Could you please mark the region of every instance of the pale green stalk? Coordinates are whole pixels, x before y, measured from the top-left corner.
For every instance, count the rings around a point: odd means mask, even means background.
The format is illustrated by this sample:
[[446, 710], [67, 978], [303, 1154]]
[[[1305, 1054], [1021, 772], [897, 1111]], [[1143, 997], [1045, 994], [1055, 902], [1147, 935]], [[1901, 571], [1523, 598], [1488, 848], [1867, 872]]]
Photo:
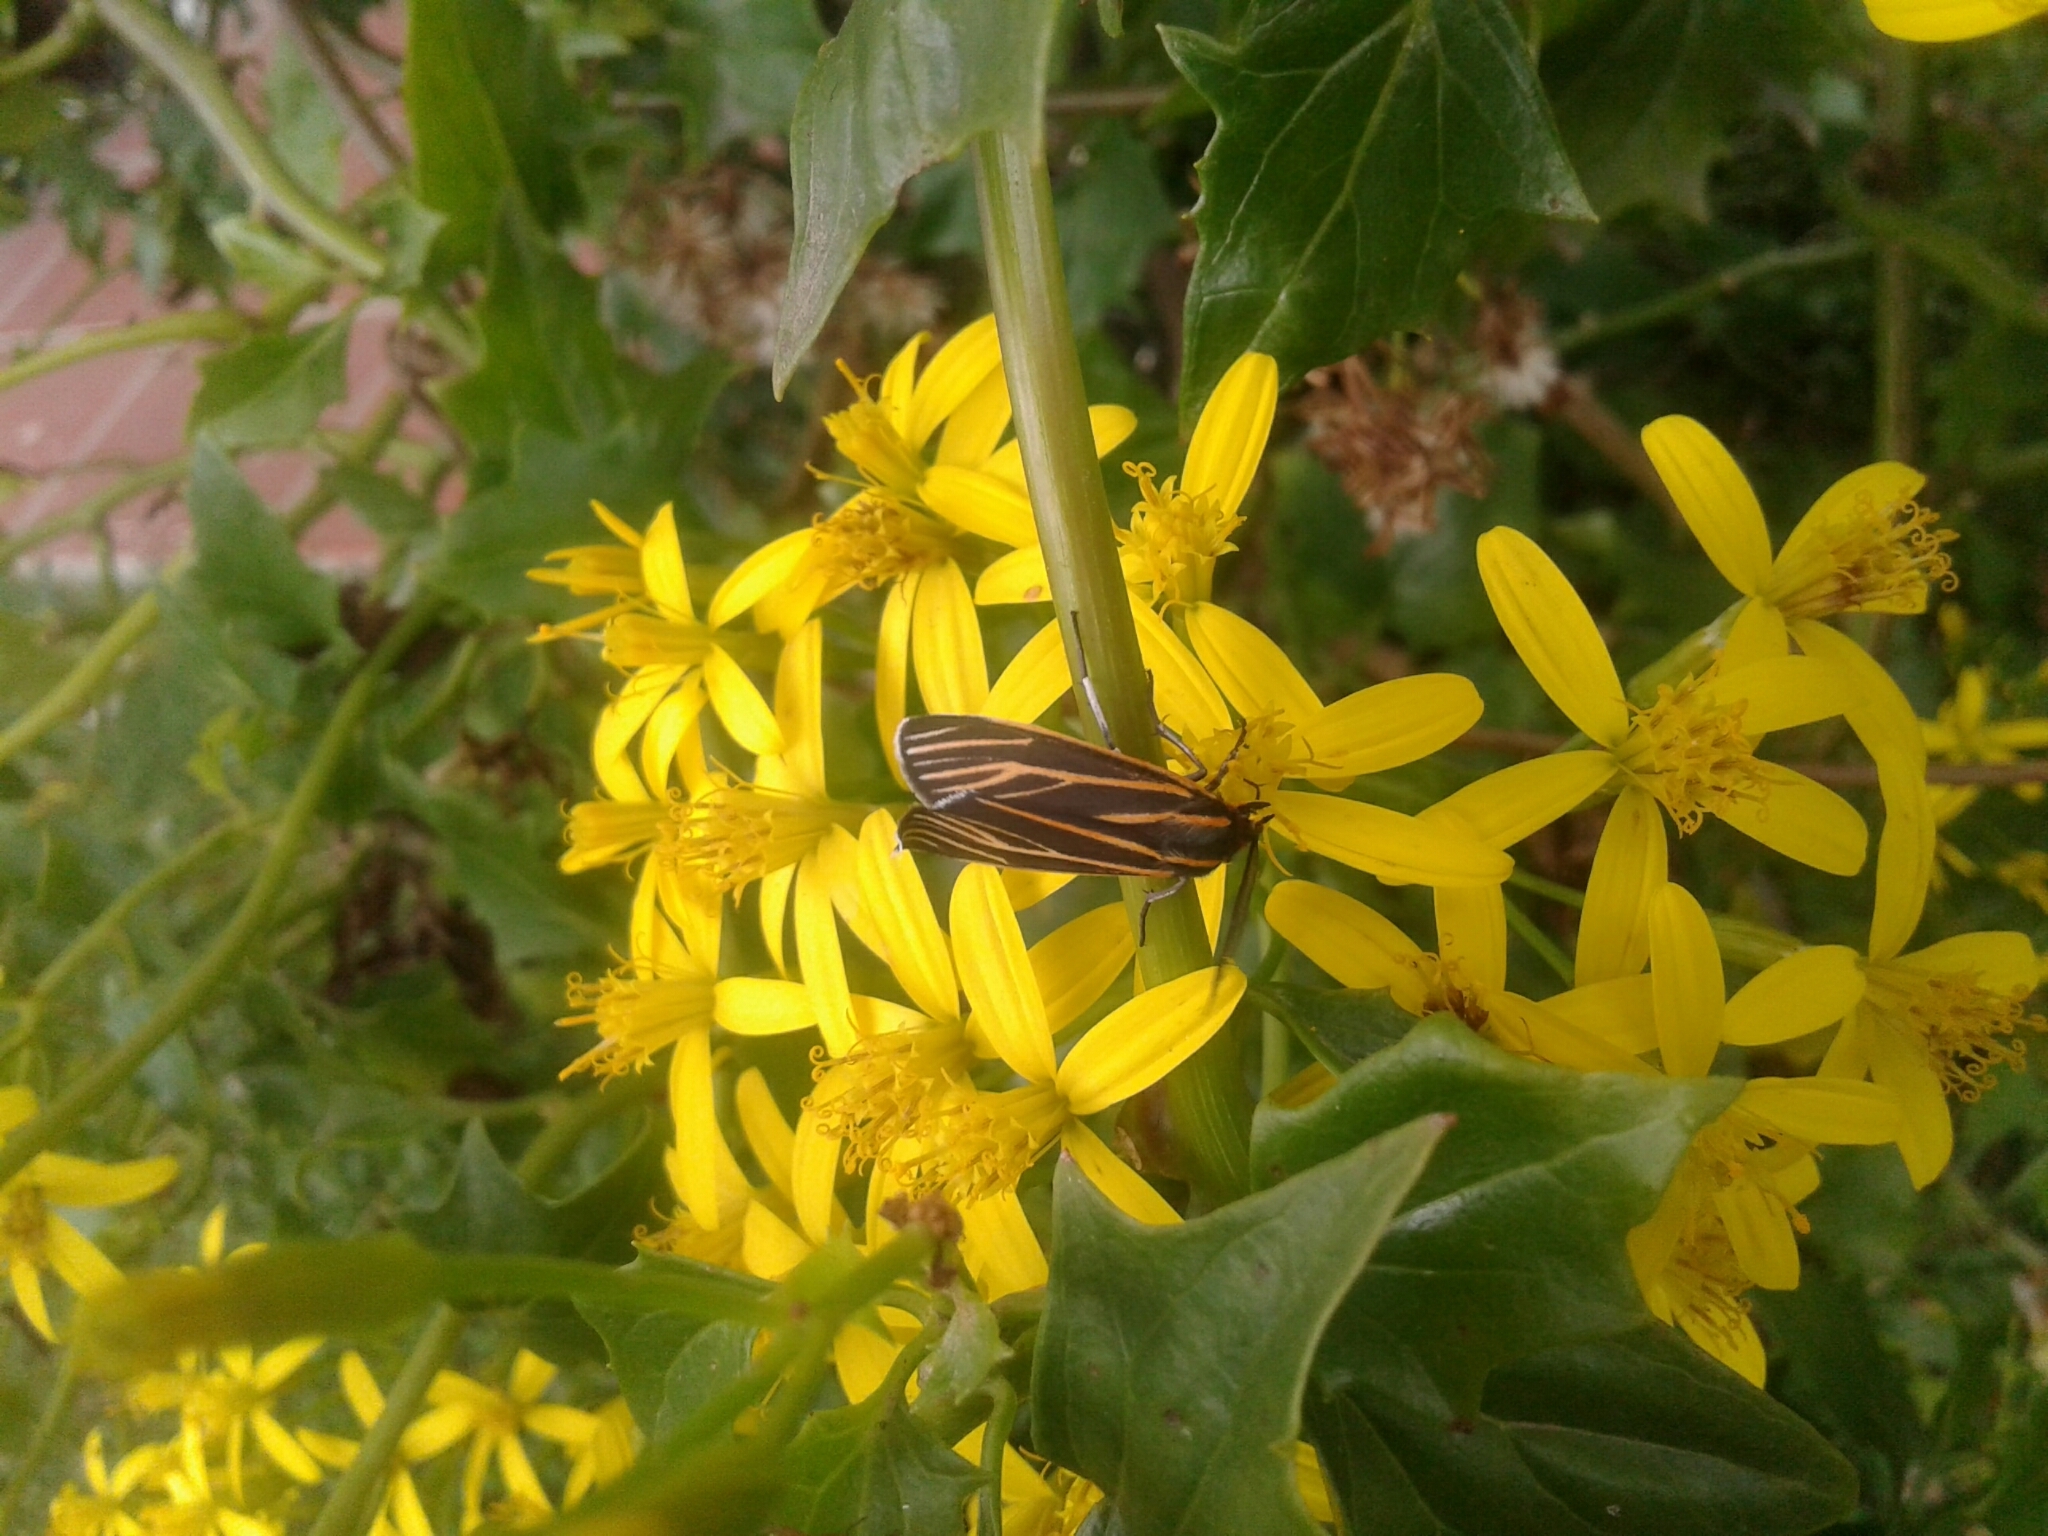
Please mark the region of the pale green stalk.
[[170, 459], [134, 471], [62, 513], [41, 521], [0, 542], [0, 571], [5, 569], [21, 556], [57, 538], [95, 528], [102, 519], [141, 492], [172, 484], [183, 478], [190, 466], [189, 455], [181, 454]]
[[92, 703], [124, 656], [147, 636], [161, 617], [161, 602], [154, 588], [136, 597], [63, 678], [0, 733], [0, 766], [4, 764]]
[[248, 336], [250, 323], [232, 309], [210, 308], [182, 311], [129, 325], [91, 332], [65, 344], [35, 351], [0, 369], [0, 392], [82, 361], [121, 351], [194, 341], [237, 342]]
[[306, 1536], [360, 1536], [375, 1516], [377, 1495], [395, 1457], [403, 1433], [420, 1411], [433, 1378], [454, 1353], [468, 1319], [446, 1303], [435, 1306], [385, 1399], [383, 1409], [358, 1446], [353, 1460], [336, 1481]]

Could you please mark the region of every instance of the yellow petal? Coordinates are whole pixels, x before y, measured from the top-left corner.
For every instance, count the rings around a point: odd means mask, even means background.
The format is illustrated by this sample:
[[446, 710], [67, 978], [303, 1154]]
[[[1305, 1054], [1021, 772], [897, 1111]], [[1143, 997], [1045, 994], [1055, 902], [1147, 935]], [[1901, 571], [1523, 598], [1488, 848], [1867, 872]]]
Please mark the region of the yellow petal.
[[1742, 605], [1719, 658], [1723, 668], [1731, 671], [1743, 666], [1780, 657], [1788, 653], [1787, 624], [1779, 610], [1765, 600], [1753, 599]]
[[1670, 1076], [1699, 1077], [1708, 1073], [1721, 1040], [1725, 991], [1721, 958], [1704, 910], [1683, 887], [1667, 883], [1649, 903], [1648, 924], [1654, 1013], [1663, 1068]]
[[1011, 405], [1003, 372], [1000, 367], [993, 369], [946, 419], [935, 461], [938, 465], [980, 466], [996, 449], [1011, 418]]
[[1130, 1166], [1121, 1160], [1085, 1124], [1070, 1120], [1062, 1130], [1061, 1146], [1096, 1188], [1125, 1214], [1149, 1225], [1174, 1225], [1181, 1219], [1163, 1197]]
[[785, 942], [788, 909], [797, 867], [792, 864], [767, 872], [758, 884], [758, 899], [761, 930], [772, 963], [779, 976], [787, 977], [788, 971]]
[[981, 386], [991, 371], [1000, 367], [999, 345], [994, 315], [984, 316], [961, 329], [936, 352], [912, 389], [908, 415], [901, 428], [909, 447], [921, 449], [934, 431]]
[[270, 1461], [296, 1482], [311, 1486], [321, 1481], [324, 1474], [319, 1464], [295, 1438], [266, 1410], [258, 1409], [250, 1415], [250, 1428]]
[[658, 795], [665, 792], [685, 747], [686, 740], [694, 735], [706, 698], [701, 676], [690, 675], [655, 707], [642, 734], [641, 759], [642, 773], [649, 787]]
[[1792, 728], [1843, 713], [1845, 700], [1841, 679], [1832, 667], [1810, 656], [1784, 655], [1721, 673], [1708, 688], [1716, 702], [1744, 704], [1740, 729], [1752, 741], [1772, 731]]
[[1762, 775], [1771, 787], [1764, 802], [1735, 801], [1720, 812], [1722, 819], [1770, 849], [1831, 874], [1846, 876], [1858, 873], [1867, 853], [1868, 831], [1859, 814], [1843, 797], [1791, 769], [1775, 764], [1762, 764]]
[[1601, 746], [1616, 747], [1628, 733], [1628, 715], [1622, 687], [1610, 656], [1583, 601], [1547, 554], [1522, 532], [1496, 526], [1478, 540], [1479, 569], [1492, 606], [1511, 644], [1540, 686], [1572, 723]]
[[31, 1327], [47, 1341], [56, 1343], [56, 1334], [51, 1322], [36, 1266], [23, 1253], [17, 1252], [9, 1257], [9, 1278], [18, 1306]]
[[974, 593], [976, 602], [983, 606], [1050, 601], [1052, 594], [1042, 549], [1034, 544], [1000, 557], [985, 568], [977, 580]]
[[1773, 1176], [1772, 1182], [1778, 1193], [1788, 1204], [1796, 1205], [1808, 1198], [1820, 1187], [1820, 1177], [1817, 1159], [1809, 1153]]
[[925, 569], [917, 591], [911, 627], [912, 650], [920, 691], [927, 709], [935, 713], [981, 714], [988, 695], [987, 669], [978, 617], [966, 581], [957, 564], [950, 560]]
[[1653, 421], [1641, 432], [1643, 445], [1673, 501], [1706, 554], [1729, 583], [1745, 595], [1757, 592], [1769, 574], [1772, 557], [1768, 530], [1760, 504], [1744, 474], [1716, 437], [1697, 421], [1676, 414]]
[[1727, 1004], [1722, 1038], [1732, 1045], [1749, 1046], [1771, 1044], [1808, 1034], [1845, 1017], [1864, 992], [1865, 977], [1855, 951], [1843, 946], [1817, 946], [1798, 950], [1755, 976]]
[[791, 1167], [793, 1152], [793, 1134], [761, 1072], [755, 1068], [748, 1068], [735, 1083], [735, 1109], [744, 1135], [757, 1163], [772, 1185], [786, 1198], [791, 1194]]
[[990, 1302], [1012, 1293], [1035, 1289], [1048, 1283], [1047, 1260], [1014, 1191], [1005, 1191], [966, 1207], [960, 1213], [962, 1221], [961, 1253], [981, 1295]]
[[62, 1218], [45, 1214], [41, 1235], [45, 1257], [56, 1274], [80, 1296], [90, 1296], [118, 1282], [121, 1272], [93, 1244]]
[[1196, 877], [1193, 882], [1204, 921], [1209, 946], [1212, 955], [1219, 941], [1220, 928], [1230, 866], [1227, 862], [1218, 866], [1206, 874]]
[[924, 501], [934, 511], [961, 530], [1013, 547], [1035, 546], [1038, 538], [1030, 499], [1023, 489], [980, 469], [958, 466], [938, 465], [927, 473], [919, 490]]
[[1188, 635], [1196, 654], [1237, 714], [1248, 719], [1275, 713], [1299, 730], [1322, 712], [1321, 702], [1282, 650], [1256, 626], [1214, 603], [1198, 602], [1184, 609]]
[[786, 588], [816, 541], [815, 529], [807, 527], [776, 539], [749, 554], [720, 585], [710, 602], [706, 622], [713, 628], [722, 627], [766, 597]]
[[1143, 661], [1152, 675], [1158, 716], [1186, 733], [1206, 734], [1229, 729], [1232, 722], [1219, 691], [1194, 655], [1154, 610], [1133, 597], [1131, 606]]
[[159, 1192], [175, 1179], [178, 1165], [173, 1157], [164, 1156], [112, 1164], [103, 1164], [65, 1154], [40, 1152], [32, 1162], [28, 1173], [51, 1205], [75, 1207], [104, 1207], [131, 1204]]
[[1043, 1003], [1048, 1028], [1055, 1035], [1093, 1006], [1130, 961], [1136, 947], [1129, 921], [1121, 902], [1095, 908], [1066, 923], [1031, 946], [1029, 957]]
[[1820, 1144], [1878, 1145], [1892, 1140], [1899, 1129], [1899, 1100], [1887, 1086], [1836, 1077], [1793, 1078], [1759, 1077], [1746, 1082], [1736, 1102], [1742, 1109], [1799, 1140]]
[[592, 758], [595, 771], [606, 791], [614, 800], [640, 802], [650, 798], [648, 789], [630, 762], [629, 745], [657, 708], [684, 679], [684, 669], [664, 666], [642, 668], [629, 678], [600, 713], [592, 738]]
[[1759, 1389], [1763, 1388], [1767, 1374], [1767, 1358], [1760, 1338], [1748, 1313], [1717, 1310], [1709, 1317], [1693, 1307], [1678, 1312], [1677, 1322], [1696, 1345]]
[[754, 754], [779, 753], [785, 744], [775, 714], [743, 669], [723, 650], [714, 646], [706, 655], [703, 666], [703, 678], [711, 706], [726, 730], [741, 747]]
[[2030, 940], [2023, 934], [2006, 930], [1957, 935], [1900, 958], [1896, 963], [1908, 969], [1930, 974], [1964, 972], [1972, 974], [1978, 986], [2003, 994], [2033, 990], [2038, 978], [2038, 965]]
[[1582, 1029], [1548, 1008], [1512, 993], [1500, 992], [1488, 1001], [1487, 1035], [1498, 1043], [1518, 1053], [1576, 1071], [1645, 1074], [1650, 1070], [1625, 1050], [1598, 1035]]
[[1276, 885], [1266, 899], [1263, 918], [1275, 932], [1345, 987], [1367, 990], [1389, 988], [1404, 978], [1422, 951], [1390, 920], [1352, 897], [1308, 881], [1290, 880]]
[[1304, 848], [1393, 882], [1432, 885], [1498, 885], [1505, 881], [1513, 866], [1507, 855], [1462, 832], [1370, 804], [1307, 792], [1279, 791], [1267, 798], [1284, 825], [1283, 830]]
[[1567, 1022], [1631, 1055], [1646, 1052], [1658, 1046], [1652, 979], [1646, 974], [1636, 974], [1578, 987], [1545, 999], [1543, 1006]]
[[37, 1099], [33, 1090], [25, 1086], [14, 1085], [0, 1088], [0, 1139], [34, 1117], [37, 1112]]
[[839, 1213], [835, 1191], [841, 1153], [840, 1140], [821, 1131], [808, 1101], [791, 1140], [790, 1199], [803, 1233], [813, 1244], [822, 1244], [831, 1237]]
[[[1875, 1019], [1867, 1021], [1860, 1042], [1876, 1084], [1894, 1094], [1897, 1106], [1897, 1144], [1915, 1189], [1924, 1188], [1940, 1176], [1953, 1154], [1954, 1125], [1941, 1085], [1928, 1061], [1924, 1044], [1917, 1036]], [[1842, 1079], [1815, 1079], [1838, 1082]]]
[[749, 1273], [761, 1279], [780, 1280], [810, 1255], [811, 1246], [806, 1239], [757, 1200], [748, 1204], [743, 1223], [742, 1261]]
[[886, 810], [869, 815], [861, 828], [858, 876], [862, 903], [883, 938], [892, 970], [912, 1002], [933, 1020], [958, 1019], [958, 995], [952, 959], [925, 886], [912, 856], [898, 847], [896, 823]]
[[1192, 437], [1179, 484], [1189, 493], [1210, 492], [1226, 517], [1238, 509], [1251, 483], [1269, 435], [1277, 401], [1278, 369], [1272, 356], [1248, 352], [1232, 363], [1205, 404]]
[[1439, 887], [1433, 892], [1439, 954], [1444, 960], [1457, 962], [1461, 975], [1490, 993], [1505, 986], [1507, 961], [1505, 904], [1501, 886]]
[[950, 906], [950, 932], [973, 1023], [1003, 1061], [1028, 1082], [1051, 1082], [1055, 1067], [1052, 1037], [1045, 1009], [1017, 919], [995, 868], [972, 864], [963, 869], [953, 887]]
[[[1881, 462], [1853, 470], [1823, 492], [1787, 538], [1776, 559], [1767, 592], [1808, 588], [1836, 563], [1832, 547], [1842, 521], [1882, 515], [1884, 510], [1910, 500], [1925, 483], [1925, 476], [1903, 463]], [[1924, 591], [1917, 599], [1909, 596], [1877, 605], [1882, 611], [1917, 612], [1924, 610]]]
[[642, 580], [648, 595], [666, 617], [686, 621], [695, 618], [688, 590], [686, 572], [671, 504], [663, 504], [649, 525], [641, 550]]
[[2002, 31], [2048, 9], [2048, 0], [1865, 0], [1871, 20], [1883, 33], [1912, 42], [1942, 42], [1966, 40]]
[[1006, 869], [1002, 871], [1005, 888], [1010, 897], [1013, 909], [1020, 912], [1031, 908], [1066, 886], [1076, 877], [1071, 875]]
[[1347, 774], [1369, 774], [1414, 762], [1448, 745], [1478, 721], [1484, 705], [1470, 680], [1454, 674], [1420, 674], [1368, 687], [1328, 705], [1307, 722], [1302, 732], [1302, 746], [1313, 761]]
[[857, 1322], [840, 1329], [834, 1339], [833, 1352], [835, 1371], [848, 1401], [854, 1403], [865, 1401], [884, 1383], [901, 1347]]
[[817, 1022], [812, 992], [804, 984], [771, 978], [731, 977], [714, 984], [715, 1022], [729, 1033], [749, 1037], [778, 1035], [807, 1029]]
[[1648, 904], [1668, 880], [1667, 845], [1658, 804], [1646, 791], [1632, 785], [1622, 790], [1602, 831], [1589, 878], [1575, 956], [1575, 984], [1582, 986], [1639, 972], [1649, 955]]
[[1055, 621], [1042, 626], [1016, 654], [990, 690], [983, 711], [994, 717], [1028, 724], [1037, 720], [1072, 687], [1059, 624]]
[[775, 717], [782, 744], [777, 750], [786, 774], [785, 787], [816, 799], [826, 799], [826, 777], [822, 725], [822, 621], [813, 619], [796, 632], [785, 645], [778, 662], [775, 685]]
[[1742, 1270], [1761, 1288], [1780, 1290], [1796, 1289], [1799, 1278], [1799, 1253], [1791, 1224], [1783, 1209], [1773, 1204], [1755, 1184], [1744, 1178], [1715, 1193], [1714, 1202]]
[[882, 936], [861, 901], [859, 883], [859, 844], [857, 838], [843, 827], [836, 824], [828, 829], [818, 846], [819, 869], [839, 918], [873, 954], [887, 963], [888, 951]]
[[669, 1101], [677, 1132], [676, 1154], [671, 1169], [678, 1194], [699, 1226], [710, 1232], [720, 1225], [715, 1145], [723, 1146], [716, 1118], [709, 1031], [692, 1028], [674, 1046], [669, 1075]]
[[879, 737], [893, 776], [903, 782], [895, 748], [895, 734], [906, 713], [911, 618], [918, 574], [914, 572], [888, 587], [876, 636], [875, 707]]
[[1060, 1064], [1054, 1082], [1071, 1115], [1088, 1116], [1129, 1098], [1160, 1079], [1201, 1047], [1226, 1021], [1245, 991], [1246, 977], [1232, 965], [1197, 971], [1156, 986], [1113, 1011], [1089, 1030]]
[[795, 927], [798, 961], [815, 1019], [828, 1054], [835, 1058], [845, 1055], [856, 1039], [843, 952], [839, 940], [831, 883], [820, 865], [820, 854], [814, 850], [799, 862], [795, 883]]
[[1617, 771], [1613, 756], [1603, 749], [1561, 752], [1503, 768], [1458, 790], [1423, 815], [1450, 812], [1481, 841], [1496, 848], [1508, 847], [1572, 811], [1612, 781]]

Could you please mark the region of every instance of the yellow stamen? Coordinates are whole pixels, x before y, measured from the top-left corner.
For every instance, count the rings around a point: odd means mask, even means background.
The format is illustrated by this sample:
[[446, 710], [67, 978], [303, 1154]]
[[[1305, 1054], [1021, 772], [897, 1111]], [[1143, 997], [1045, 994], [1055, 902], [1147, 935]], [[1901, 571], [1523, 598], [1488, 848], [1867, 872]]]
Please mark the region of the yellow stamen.
[[1141, 499], [1132, 509], [1129, 529], [1117, 529], [1127, 581], [1148, 589], [1153, 604], [1191, 603], [1210, 599], [1215, 559], [1237, 548], [1229, 537], [1245, 520], [1235, 513], [1225, 513], [1209, 488], [1191, 492], [1179, 487], [1174, 476], [1155, 484], [1155, 468], [1148, 463], [1125, 463], [1122, 469], [1136, 481]]
[[645, 1067], [657, 1052], [695, 1029], [709, 1029], [713, 1023], [715, 980], [709, 975], [658, 974], [638, 977], [626, 971], [613, 971], [593, 984], [572, 973], [567, 979], [568, 1006], [586, 1010], [557, 1020], [558, 1027], [596, 1026], [601, 1041], [559, 1074], [564, 1078], [586, 1070], [608, 1078]]
[[45, 1247], [48, 1229], [48, 1212], [40, 1185], [31, 1177], [17, 1176], [0, 1193], [0, 1258], [41, 1268], [46, 1264]]
[[1617, 756], [1624, 770], [1663, 804], [1682, 833], [1694, 832], [1708, 813], [1718, 814], [1743, 801], [1762, 803], [1769, 791], [1751, 741], [1740, 729], [1746, 702], [1719, 703], [1703, 691], [1715, 674], [1711, 667], [1703, 677], [1687, 676], [1678, 686], [1659, 685], [1657, 701], [1646, 709], [1631, 708], [1631, 729]]
[[1216, 731], [1190, 743], [1200, 758], [1198, 765], [1214, 776], [1220, 769], [1221, 777], [1209, 785], [1213, 792], [1233, 806], [1262, 801], [1285, 777], [1303, 771], [1293, 727], [1276, 712], [1251, 718], [1241, 728]]
[[957, 1206], [968, 1206], [1015, 1188], [1019, 1179], [1052, 1144], [1065, 1120], [1065, 1106], [1051, 1085], [1032, 1084], [1003, 1093], [975, 1093], [948, 1110], [939, 1134], [903, 1138], [883, 1163], [901, 1187], [910, 1194], [938, 1193]]
[[1959, 583], [1943, 546], [1957, 537], [1955, 531], [1936, 527], [1938, 515], [1912, 501], [1880, 506], [1866, 496], [1859, 504], [1841, 507], [1830, 519], [1813, 545], [1814, 554], [1776, 572], [1762, 595], [1789, 619], [1818, 618], [1855, 611], [1918, 612], [1924, 609], [1928, 584], [1937, 582], [1945, 592], [1953, 592]]
[[858, 396], [850, 406], [824, 417], [824, 424], [840, 453], [857, 467], [868, 484], [914, 498], [926, 468], [922, 457], [906, 443], [888, 418], [887, 410], [870, 396], [871, 380], [856, 377], [842, 360], [838, 370]]
[[867, 489], [831, 513], [815, 520], [816, 539], [809, 558], [812, 566], [826, 577], [828, 590], [843, 591], [855, 585], [870, 590], [950, 558], [954, 543], [942, 524], [903, 504], [893, 496]]
[[684, 802], [678, 809], [679, 833], [673, 840], [663, 838], [655, 855], [720, 892], [737, 891], [772, 871], [794, 863], [816, 846], [833, 824], [857, 828], [866, 808], [821, 801], [742, 782], [727, 782]]
[[2026, 1042], [2011, 1038], [2021, 1026], [2038, 1033], [2048, 1029], [2048, 1019], [2024, 1012], [2025, 992], [1999, 993], [1978, 985], [1975, 972], [1925, 973], [1904, 966], [1876, 963], [1868, 965], [1864, 1006], [1915, 1029], [1925, 1042], [1930, 1065], [1947, 1093], [1965, 1102], [1973, 1102], [1996, 1084], [1995, 1068], [2025, 1071]]
[[952, 1134], [951, 1120], [975, 1093], [970, 1079], [976, 1058], [959, 1022], [942, 1021], [860, 1038], [842, 1061], [817, 1066], [818, 1089], [808, 1103], [822, 1134], [844, 1140], [846, 1171], [856, 1174], [875, 1162], [887, 1163], [897, 1142], [904, 1138], [943, 1139]]

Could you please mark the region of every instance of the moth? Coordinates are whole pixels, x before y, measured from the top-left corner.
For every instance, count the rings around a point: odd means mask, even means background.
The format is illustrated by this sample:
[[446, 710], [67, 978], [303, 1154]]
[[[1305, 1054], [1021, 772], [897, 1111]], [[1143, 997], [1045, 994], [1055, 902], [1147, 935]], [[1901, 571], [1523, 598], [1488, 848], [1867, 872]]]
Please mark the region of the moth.
[[1005, 868], [1051, 873], [1170, 879], [1174, 884], [1146, 895], [1146, 907], [1256, 844], [1269, 817], [1264, 802], [1228, 803], [1216, 792], [1230, 761], [1187, 777], [1123, 753], [1040, 728], [983, 716], [929, 715], [906, 718], [898, 727], [895, 746], [906, 782], [919, 803], [898, 824], [902, 846]]

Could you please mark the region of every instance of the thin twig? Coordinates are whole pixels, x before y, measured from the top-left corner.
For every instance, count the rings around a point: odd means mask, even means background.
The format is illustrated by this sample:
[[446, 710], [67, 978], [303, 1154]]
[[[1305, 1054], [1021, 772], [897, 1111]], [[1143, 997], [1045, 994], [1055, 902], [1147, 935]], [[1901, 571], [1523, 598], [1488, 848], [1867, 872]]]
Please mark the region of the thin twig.
[[280, 27], [336, 107], [360, 137], [360, 146], [380, 177], [389, 176], [406, 159], [381, 122], [355, 90], [324, 32], [319, 14], [301, 0], [274, 0], [273, 8]]
[[392, 1386], [375, 1423], [370, 1426], [351, 1463], [334, 1484], [307, 1536], [360, 1536], [374, 1514], [374, 1495], [397, 1453], [401, 1436], [416, 1416], [438, 1371], [453, 1354], [467, 1322], [463, 1314], [443, 1302], [434, 1308]]
[[79, 0], [70, 6], [54, 27], [34, 44], [0, 61], [0, 88], [8, 87], [56, 68], [78, 52], [93, 29], [96, 19], [89, 0]]
[[1165, 86], [1136, 86], [1062, 92], [1046, 95], [1044, 102], [1044, 113], [1053, 116], [1126, 116], [1143, 115], [1165, 102], [1173, 93], [1174, 88]]
[[1635, 433], [1595, 395], [1589, 383], [1579, 375], [1567, 375], [1553, 388], [1538, 409], [1574, 431], [1642, 495], [1663, 510], [1673, 525], [1682, 525], [1681, 515]]
[[0, 368], [0, 392], [73, 364], [110, 353], [158, 345], [197, 341], [239, 342], [249, 333], [250, 321], [236, 311], [225, 307], [181, 311], [131, 325], [93, 332], [62, 345], [32, 352]]
[[5, 764], [48, 732], [90, 706], [123, 658], [151, 632], [161, 615], [161, 601], [154, 588], [138, 596], [88, 650], [62, 680], [0, 732], [0, 766]]
[[1766, 251], [1671, 292], [1609, 314], [1587, 313], [1573, 326], [1554, 334], [1552, 344], [1559, 353], [1565, 354], [1674, 319], [1719, 299], [1729, 297], [1751, 282], [1772, 275], [1847, 262], [1865, 257], [1872, 247], [1866, 238], [1851, 237]]
[[133, 472], [54, 517], [50, 517], [0, 541], [0, 571], [5, 569], [23, 555], [62, 536], [92, 530], [111, 514], [145, 491], [175, 484], [189, 471], [190, 455], [181, 454], [173, 458]]

